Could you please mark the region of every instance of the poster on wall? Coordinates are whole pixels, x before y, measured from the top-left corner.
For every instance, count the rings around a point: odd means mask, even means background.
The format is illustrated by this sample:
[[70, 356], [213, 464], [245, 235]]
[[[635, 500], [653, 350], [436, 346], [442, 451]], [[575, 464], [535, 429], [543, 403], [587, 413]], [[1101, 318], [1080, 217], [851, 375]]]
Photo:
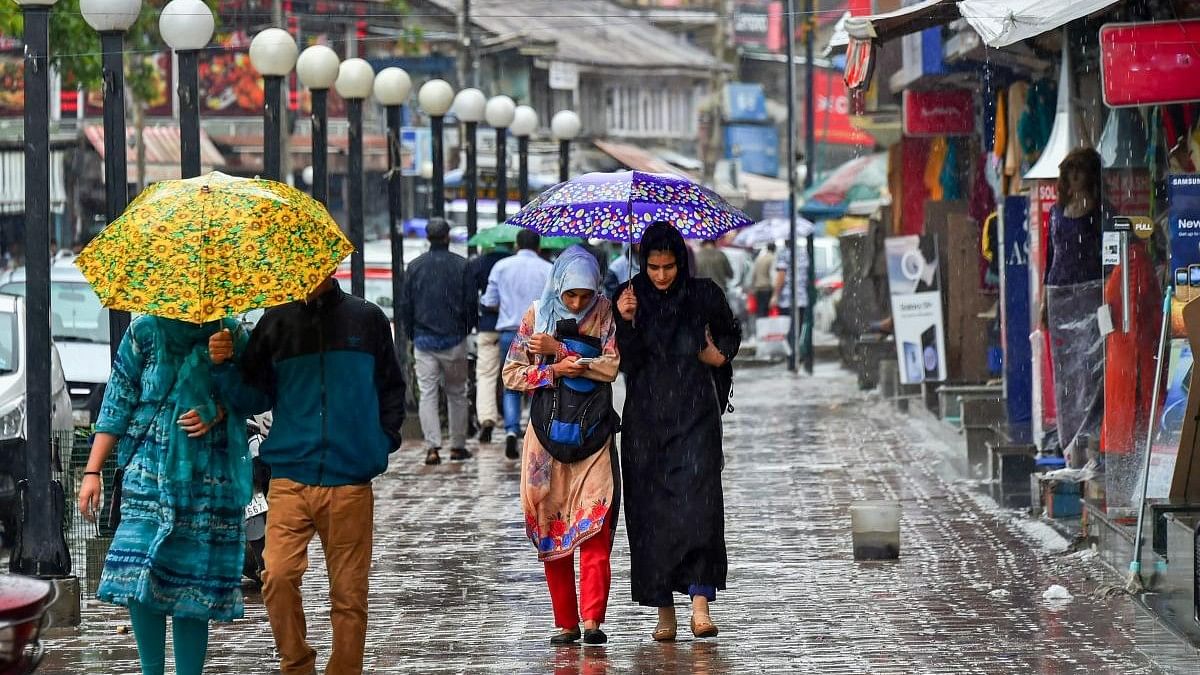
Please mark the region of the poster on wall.
[[895, 340], [902, 384], [917, 384], [927, 381], [944, 381], [947, 376], [943, 306], [939, 278], [940, 274], [936, 238], [927, 234], [888, 238], [885, 245]]
[[1195, 174], [1169, 175], [1167, 182], [1169, 206], [1168, 214], [1170, 257], [1170, 280], [1174, 287], [1174, 298], [1171, 308], [1171, 337], [1183, 337], [1186, 333], [1183, 318], [1183, 305], [1200, 296], [1200, 175]]
[[0, 54], [0, 117], [21, 117], [24, 113], [24, 57], [18, 53]]
[[1171, 339], [1165, 398], [1160, 413], [1155, 421], [1156, 427], [1151, 448], [1147, 494], [1148, 498], [1165, 498], [1169, 496], [1185, 420], [1193, 366], [1193, 353], [1187, 339]]
[[199, 65], [199, 79], [201, 115], [261, 116], [265, 98], [262, 79], [251, 63], [249, 56], [249, 37], [244, 33], [239, 31], [219, 36], [214, 40], [222, 49], [210, 50]]

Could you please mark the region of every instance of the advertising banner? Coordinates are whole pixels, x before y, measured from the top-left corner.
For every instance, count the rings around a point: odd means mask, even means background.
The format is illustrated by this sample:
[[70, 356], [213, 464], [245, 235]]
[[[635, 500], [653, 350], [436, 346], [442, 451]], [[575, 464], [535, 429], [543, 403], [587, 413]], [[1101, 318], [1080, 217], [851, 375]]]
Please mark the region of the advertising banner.
[[1121, 23], [1107, 24], [1100, 29], [1101, 67], [1104, 103], [1110, 107], [1141, 106], [1188, 102], [1200, 99], [1200, 63], [1195, 46], [1200, 40], [1200, 19], [1157, 22]]
[[907, 136], [958, 136], [971, 135], [974, 131], [975, 122], [974, 109], [974, 91], [959, 89], [946, 90], [920, 91], [907, 90], [903, 91], [903, 133]]
[[1183, 337], [1186, 333], [1183, 318], [1183, 306], [1192, 300], [1200, 297], [1200, 174], [1178, 174], [1169, 176], [1167, 180], [1169, 207], [1168, 213], [1171, 281], [1175, 289], [1171, 310], [1171, 337]]
[[1031, 312], [1029, 286], [1029, 260], [1028, 199], [1023, 196], [1009, 196], [1003, 202], [1003, 259], [1001, 288], [1003, 320], [1001, 324], [1005, 374], [1004, 383], [1009, 424], [1020, 425], [1029, 424], [1032, 420], [1032, 352], [1029, 337], [1031, 326]]
[[1150, 498], [1167, 498], [1169, 494], [1179, 451], [1182, 432], [1185, 424], [1189, 390], [1192, 376], [1193, 354], [1187, 339], [1172, 339], [1170, 346], [1166, 393], [1160, 414], [1155, 421], [1156, 426], [1152, 444], [1146, 496]]
[[400, 168], [402, 176], [410, 177], [421, 175], [421, 167], [424, 161], [431, 159], [431, 135], [429, 127], [401, 127], [399, 139], [400, 147]]
[[779, 138], [778, 131], [775, 126], [730, 124], [725, 126], [725, 155], [727, 159], [740, 159], [742, 171], [773, 177], [777, 175], [779, 168]]
[[895, 340], [902, 384], [917, 384], [927, 381], [944, 381], [947, 376], [943, 306], [939, 279], [940, 275], [936, 238], [928, 235], [887, 238], [885, 245]]

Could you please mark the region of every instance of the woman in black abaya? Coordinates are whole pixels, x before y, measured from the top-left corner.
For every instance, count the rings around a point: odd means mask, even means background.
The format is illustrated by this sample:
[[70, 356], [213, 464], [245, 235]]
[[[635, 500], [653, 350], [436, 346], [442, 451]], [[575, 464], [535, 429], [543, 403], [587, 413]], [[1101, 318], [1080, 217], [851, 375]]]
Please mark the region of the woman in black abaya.
[[728, 398], [732, 359], [740, 347], [741, 330], [727, 303], [723, 290], [710, 280], [691, 278], [687, 247], [678, 231], [666, 223], [657, 223], [648, 228], [641, 242], [641, 272], [618, 292], [617, 342], [627, 383], [621, 454], [626, 494], [626, 520], [631, 552], [632, 597], [641, 605], [659, 608], [659, 622], [652, 636], [659, 641], [675, 640], [677, 629], [673, 593], [684, 593], [692, 598], [691, 630], [698, 638], [718, 635], [708, 606], [725, 587], [727, 567], [721, 475], [723, 464], [721, 415]]

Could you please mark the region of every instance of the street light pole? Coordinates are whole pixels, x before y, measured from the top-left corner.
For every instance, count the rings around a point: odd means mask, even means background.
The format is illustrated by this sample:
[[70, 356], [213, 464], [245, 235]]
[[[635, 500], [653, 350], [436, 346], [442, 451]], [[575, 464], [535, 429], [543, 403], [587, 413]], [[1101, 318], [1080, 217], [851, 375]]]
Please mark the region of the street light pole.
[[577, 114], [569, 110], [563, 110], [555, 114], [551, 121], [552, 134], [559, 143], [559, 181], [564, 182], [569, 179], [570, 157], [570, 141], [579, 135], [581, 128], [581, 121]]
[[789, 268], [786, 275], [790, 300], [789, 313], [789, 342], [788, 371], [797, 372], [799, 337], [796, 277], [797, 273], [796, 242], [797, 235], [795, 170], [796, 166], [795, 148], [796, 140], [795, 97], [794, 16], [795, 0], [788, 0], [785, 7], [786, 59], [787, 139], [787, 168], [789, 233], [787, 242], [789, 257]]
[[[141, 8], [141, 0], [80, 0], [80, 11], [88, 25], [100, 34], [103, 76], [103, 113], [105, 160], [106, 223], [111, 223], [123, 213], [128, 203], [128, 184], [126, 146], [124, 66], [123, 55], [125, 33], [137, 18]], [[109, 316], [110, 357], [115, 359], [122, 338], [131, 320], [127, 312], [111, 309], [107, 311]]]
[[62, 537], [61, 522], [51, 515], [62, 510], [53, 508], [51, 465], [51, 367], [49, 185], [49, 22], [52, 0], [48, 3], [26, 0], [22, 3], [25, 51], [24, 71], [25, 215], [26, 314], [25, 365], [26, 370], [24, 476], [21, 482], [21, 523], [17, 548], [11, 556], [10, 567], [14, 573], [43, 576], [62, 576], [70, 573], [70, 557]]
[[255, 36], [250, 45], [249, 54], [253, 66], [264, 77], [265, 89], [265, 99], [263, 125], [264, 145], [262, 176], [270, 180], [281, 181], [283, 172], [282, 151], [282, 117], [283, 87], [285, 78], [291, 71], [297, 60], [297, 45], [291, 35], [282, 29], [268, 28]]
[[[814, 0], [805, 0], [805, 21], [806, 115], [805, 122], [806, 162], [805, 189], [811, 187], [815, 178], [816, 158], [815, 125], [814, 56]], [[808, 263], [806, 267], [806, 295], [808, 303], [804, 324], [804, 370], [809, 374], [813, 373], [814, 363], [813, 338], [813, 308], [815, 304], [815, 267], [814, 234], [810, 228], [806, 240], [806, 248]]]
[[464, 135], [462, 145], [465, 152], [465, 168], [463, 175], [467, 196], [467, 218], [468, 256], [475, 256], [476, 248], [470, 241], [478, 231], [478, 176], [477, 153], [477, 125], [484, 118], [486, 102], [483, 92], [474, 88], [466, 88], [456, 94], [451, 109], [464, 125]]
[[450, 109], [455, 97], [453, 88], [442, 79], [432, 79], [423, 84], [418, 93], [418, 102], [422, 110], [431, 117], [432, 156], [431, 217], [444, 218], [444, 168], [443, 117]]
[[496, 222], [501, 223], [507, 219], [507, 195], [508, 191], [507, 174], [507, 149], [506, 145], [508, 129], [514, 120], [516, 107], [514, 101], [508, 96], [501, 95], [494, 97], [488, 101], [485, 113], [486, 122], [496, 130], [497, 160], [496, 169], [497, 183]]
[[311, 196], [323, 205], [328, 205], [328, 187], [327, 154], [328, 141], [327, 130], [327, 90], [334, 85], [339, 73], [339, 59], [334, 51], [325, 45], [314, 45], [303, 50], [297, 60], [296, 66], [297, 74], [302, 84], [310, 89], [311, 97], [311, 144], [313, 176], [311, 187]]
[[335, 86], [338, 93], [346, 101], [349, 126], [348, 189], [348, 216], [349, 238], [354, 248], [351, 258], [351, 282], [352, 294], [360, 298], [365, 297], [364, 222], [363, 161], [362, 127], [363, 117], [363, 100], [370, 96], [374, 81], [374, 69], [362, 58], [351, 58], [342, 62]]
[[536, 111], [528, 105], [516, 106], [510, 130], [517, 137], [519, 162], [518, 175], [520, 202], [522, 206], [528, 203], [529, 199], [528, 155], [529, 147], [529, 137], [536, 129], [539, 121]]
[[177, 54], [179, 67], [179, 99], [181, 170], [183, 178], [197, 177], [201, 174], [198, 69], [200, 51], [206, 48], [213, 34], [215, 23], [210, 8], [201, 0], [173, 0], [162, 9], [159, 24], [160, 32], [164, 40]]
[[403, 190], [399, 134], [403, 117], [403, 105], [411, 91], [411, 79], [405, 70], [394, 67], [382, 69], [375, 77], [374, 95], [379, 102], [385, 106], [388, 137], [388, 185], [389, 236], [391, 247], [392, 316], [395, 340], [399, 354], [403, 360], [407, 353], [404, 343], [404, 334], [398, 306], [404, 283], [404, 244], [402, 223], [403, 213]]

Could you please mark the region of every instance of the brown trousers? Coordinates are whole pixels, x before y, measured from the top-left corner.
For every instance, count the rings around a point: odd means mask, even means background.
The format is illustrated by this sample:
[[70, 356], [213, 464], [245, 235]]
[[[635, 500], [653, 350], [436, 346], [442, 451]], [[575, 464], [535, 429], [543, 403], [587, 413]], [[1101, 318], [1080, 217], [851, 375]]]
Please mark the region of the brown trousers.
[[368, 610], [368, 580], [372, 554], [374, 497], [370, 484], [330, 487], [308, 486], [285, 479], [272, 479], [268, 494], [269, 508], [264, 556], [265, 564], [263, 594], [281, 661], [280, 675], [308, 675], [315, 672], [316, 652], [307, 642], [307, 628], [300, 590], [303, 576], [308, 567], [308, 547], [314, 534], [320, 537], [328, 568], [333, 636], [332, 651], [325, 672], [329, 675], [357, 675], [362, 673]]

